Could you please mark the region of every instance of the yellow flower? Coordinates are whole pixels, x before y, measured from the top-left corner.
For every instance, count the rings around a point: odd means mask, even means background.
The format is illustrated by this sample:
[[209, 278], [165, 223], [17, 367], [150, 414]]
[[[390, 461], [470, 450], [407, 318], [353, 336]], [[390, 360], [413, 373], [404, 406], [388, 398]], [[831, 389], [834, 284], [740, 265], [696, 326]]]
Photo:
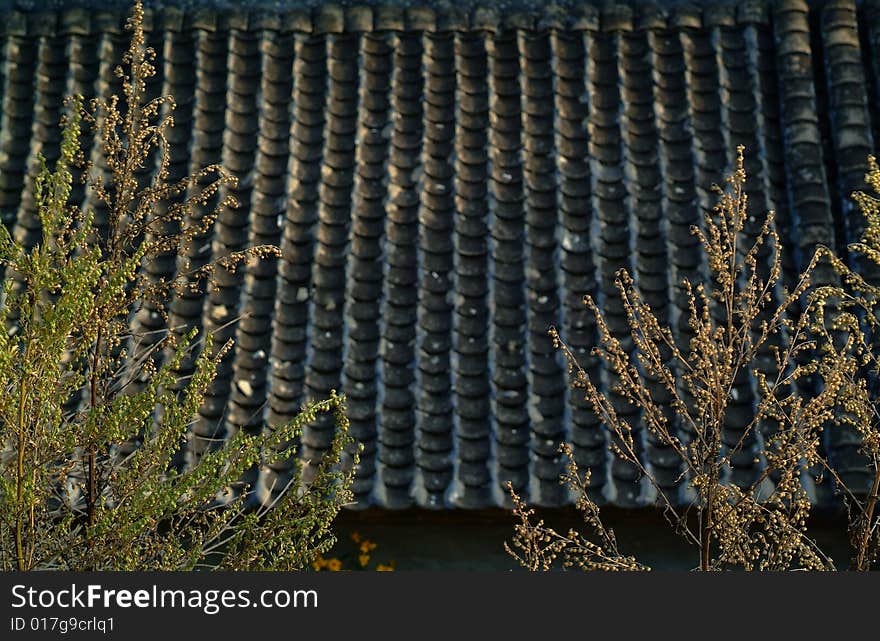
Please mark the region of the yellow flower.
[[391, 561], [387, 564], [378, 564], [375, 569], [380, 572], [388, 572], [395, 571], [395, 562]]
[[334, 572], [339, 572], [342, 568], [342, 563], [338, 558], [333, 558], [326, 561], [326, 566], [329, 571]]
[[351, 540], [356, 543], [360, 543], [361, 539], [361, 535], [357, 532], [353, 532], [350, 536]]
[[362, 554], [358, 557], [361, 568], [366, 567], [370, 559], [370, 555], [368, 554]]
[[360, 551], [362, 554], [366, 554], [376, 549], [377, 545], [373, 542], [368, 540], [364, 540], [360, 545]]

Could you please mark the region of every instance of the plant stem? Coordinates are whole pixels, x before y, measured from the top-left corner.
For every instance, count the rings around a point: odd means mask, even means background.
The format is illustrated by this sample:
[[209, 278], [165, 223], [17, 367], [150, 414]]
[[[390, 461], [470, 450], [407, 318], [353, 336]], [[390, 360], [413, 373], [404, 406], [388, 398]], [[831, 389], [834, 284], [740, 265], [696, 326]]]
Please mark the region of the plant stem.
[[[24, 468], [26, 441], [25, 425], [27, 394], [27, 366], [33, 337], [27, 336], [25, 342], [25, 347], [22, 362], [22, 373], [19, 385], [19, 402], [17, 428], [18, 444], [16, 478], [16, 526], [15, 530], [17, 565], [19, 571], [24, 571], [26, 567], [24, 547], [24, 511], [22, 506], [24, 491], [24, 478], [25, 472]], [[28, 297], [31, 304], [31, 315], [33, 315], [35, 302], [33, 294]]]
[[[25, 423], [26, 393], [25, 384], [26, 378], [23, 373], [20, 383], [19, 391], [18, 440], [16, 483], [16, 495], [17, 499], [16, 512], [16, 527], [15, 531], [17, 563], [19, 571], [25, 571], [25, 558], [23, 542], [23, 518], [24, 514], [22, 504], [23, 500], [24, 480], [25, 438]], [[25, 361], [27, 357], [27, 348], [26, 346]]]
[[875, 473], [871, 491], [866, 504], [863, 523], [860, 535], [854, 567], [855, 571], [868, 571], [870, 564], [868, 552], [872, 535], [872, 525], [874, 517], [874, 513], [880, 488], [880, 465], [875, 464]]
[[[89, 547], [93, 546], [90, 531], [95, 521], [96, 491], [96, 469], [95, 465], [96, 449], [94, 439], [90, 437], [88, 460], [88, 484], [87, 515], [88, 525], [87, 536]], [[98, 371], [102, 338], [103, 326], [99, 326], [96, 339], [95, 351], [90, 379], [90, 405], [93, 415], [97, 405], [97, 393]]]
[[711, 560], [711, 534], [714, 526], [713, 511], [715, 491], [720, 481], [720, 468], [717, 445], [720, 441], [720, 436], [716, 433], [712, 433], [712, 455], [708, 461], [706, 497], [706, 504], [700, 520], [701, 531], [700, 535], [701, 571], [710, 572]]
[[[701, 536], [700, 553], [701, 551], [700, 567], [701, 571], [709, 572], [710, 567], [710, 561], [711, 557], [710, 552], [711, 528], [712, 528], [711, 514], [712, 512], [710, 507], [705, 507], [701, 520]], [[707, 501], [711, 501], [711, 487], [710, 489]]]

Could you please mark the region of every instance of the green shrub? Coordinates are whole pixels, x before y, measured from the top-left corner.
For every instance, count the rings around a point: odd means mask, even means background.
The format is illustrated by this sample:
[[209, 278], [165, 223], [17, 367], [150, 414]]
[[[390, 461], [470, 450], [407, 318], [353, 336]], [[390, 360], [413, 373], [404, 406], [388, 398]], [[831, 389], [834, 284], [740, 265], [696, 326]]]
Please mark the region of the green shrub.
[[[130, 335], [129, 317], [147, 302], [163, 313], [169, 297], [210, 281], [216, 271], [279, 254], [275, 247], [255, 247], [167, 280], [147, 276], [141, 266], [152, 257], [169, 252], [185, 257], [193, 239], [208, 232], [226, 198], [209, 215], [193, 215], [234, 179], [221, 167], [211, 166], [177, 183], [169, 183], [167, 129], [172, 126], [173, 97], [145, 100], [146, 80], [154, 74], [154, 52], [144, 46], [143, 9], [138, 1], [128, 24], [133, 38], [120, 70], [124, 93], [83, 106], [81, 98], [72, 98], [64, 121], [61, 154], [53, 171], [44, 166], [35, 183], [35, 198], [42, 227], [42, 241], [32, 249], [24, 248], [0, 226], [0, 260], [6, 269], [0, 318], [9, 329], [0, 336], [0, 569], [65, 569], [69, 570], [296, 569], [308, 567], [335, 542], [330, 527], [340, 508], [351, 500], [352, 471], [341, 469], [341, 453], [351, 444], [341, 396], [310, 404], [287, 426], [254, 434], [243, 430], [185, 466], [175, 464], [193, 420], [230, 345], [214, 347], [210, 335], [197, 342], [196, 330], [169, 331], [145, 353], [130, 353], [137, 341]], [[272, 504], [252, 507], [240, 480], [245, 471], [295, 457], [294, 445], [304, 425], [323, 412], [334, 412], [338, 431], [322, 460], [298, 464], [287, 488], [274, 488]], [[106, 230], [96, 228], [93, 212], [80, 210], [69, 202], [76, 167], [83, 167], [93, 196], [110, 212]], [[81, 160], [82, 123], [90, 123], [109, 172], [106, 182]], [[142, 185], [137, 172], [157, 153], [160, 169], [147, 185]], [[196, 350], [194, 373], [183, 381], [179, 365]], [[311, 464], [309, 484], [301, 481], [302, 467]], [[139, 385], [131, 385], [132, 371], [136, 371]]]

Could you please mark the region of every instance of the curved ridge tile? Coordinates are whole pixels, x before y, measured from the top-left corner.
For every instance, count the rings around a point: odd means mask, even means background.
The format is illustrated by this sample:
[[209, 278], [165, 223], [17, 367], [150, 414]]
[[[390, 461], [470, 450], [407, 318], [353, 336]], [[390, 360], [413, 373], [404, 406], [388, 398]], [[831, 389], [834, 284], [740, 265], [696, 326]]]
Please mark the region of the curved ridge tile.
[[[99, 51], [94, 45], [95, 34], [89, 32], [75, 31], [70, 31], [67, 41], [67, 49], [66, 56], [69, 62], [69, 68], [66, 86], [64, 91], [65, 95], [82, 95], [85, 104], [95, 97], [96, 87], [99, 71]], [[70, 198], [71, 202], [81, 205], [85, 197], [85, 186], [79, 181], [75, 181], [72, 189]], [[90, 156], [93, 137], [89, 132], [84, 132], [82, 138], [82, 150], [85, 156]]]
[[388, 170], [388, 196], [385, 231], [387, 264], [384, 277], [380, 348], [383, 386], [379, 425], [375, 498], [379, 505], [392, 508], [405, 507], [411, 504], [411, 489], [414, 477], [416, 428], [415, 397], [419, 270], [418, 252], [420, 193], [419, 177], [422, 163], [420, 152], [423, 135], [423, 102], [424, 80], [421, 70], [423, 50], [420, 34], [404, 32], [392, 35], [393, 69], [390, 81], [392, 120]]
[[[682, 36], [671, 19], [668, 24], [652, 29], [648, 35], [654, 70], [654, 103], [663, 107], [657, 111], [655, 120], [659, 138], [659, 153], [662, 176], [661, 204], [663, 212], [666, 248], [669, 264], [670, 305], [668, 309], [668, 319], [673, 331], [677, 346], [686, 348], [691, 336], [691, 330], [687, 323], [688, 303], [682, 281], [686, 279], [693, 281], [700, 278], [700, 248], [698, 242], [691, 233], [692, 226], [700, 224], [700, 213], [695, 181], [695, 157], [693, 135], [687, 98], [687, 83]], [[661, 456], [666, 465], [655, 464], [655, 473], [659, 472], [658, 467], [666, 467], [671, 475], [679, 464], [666, 448], [653, 447], [649, 449], [659, 461]], [[677, 419], [673, 424], [684, 439], [690, 437]], [[686, 403], [690, 394], [680, 385], [677, 392]]]
[[[615, 282], [620, 269], [632, 273], [631, 201], [628, 187], [624, 179], [626, 160], [622, 129], [625, 120], [621, 71], [624, 33], [631, 29], [631, 15], [622, 5], [617, 5], [603, 15], [609, 22], [612, 18], [617, 29], [596, 34], [590, 42], [587, 70], [590, 84], [590, 140], [589, 149], [593, 182], [593, 205], [597, 218], [597, 253], [599, 276], [599, 295], [597, 302], [610, 331], [621, 343], [623, 349], [632, 353], [633, 343], [626, 313]], [[640, 474], [637, 467], [612, 455], [610, 473], [615, 486], [614, 500], [617, 505], [632, 506], [642, 503], [644, 484], [639, 482]], [[602, 385], [619, 417], [633, 428], [637, 456], [643, 456], [643, 432], [636, 407], [615, 391], [616, 382], [612, 373], [603, 365], [601, 377]]]
[[[222, 187], [218, 199], [234, 198], [234, 204], [221, 209], [214, 226], [211, 254], [213, 260], [220, 260], [247, 247], [250, 201], [253, 184], [252, 171], [256, 154], [258, 123], [247, 116], [257, 112], [260, 101], [258, 94], [261, 65], [258, 33], [232, 28], [229, 33], [227, 44], [225, 108], [223, 112], [221, 163], [238, 180], [236, 185]], [[213, 350], [215, 355], [234, 337], [239, 323], [240, 302], [244, 268], [230, 269], [218, 267], [209, 285], [202, 314], [204, 331], [214, 338]], [[252, 382], [244, 379], [233, 381], [233, 360], [236, 348], [235, 343], [218, 365], [215, 378], [206, 395], [200, 414], [203, 421], [218, 425], [217, 437], [228, 438], [239, 425], [237, 421], [230, 421], [227, 414], [229, 396], [233, 385], [242, 396], [252, 387]]]
[[[590, 294], [595, 300], [597, 293], [597, 274], [595, 250], [591, 171], [588, 153], [589, 135], [587, 123], [590, 107], [590, 89], [586, 76], [586, 61], [590, 35], [557, 31], [553, 35], [553, 62], [555, 66], [556, 89], [555, 93], [557, 162], [559, 173], [559, 206], [561, 230], [560, 266], [564, 285], [561, 334], [580, 365], [592, 380], [599, 380], [599, 361], [591, 351], [598, 339], [595, 319], [583, 303], [583, 297]], [[569, 394], [569, 435], [577, 465], [591, 473], [591, 490], [594, 500], [603, 501], [607, 478], [608, 452], [605, 434], [595, 414], [581, 393], [574, 391]]]
[[[723, 129], [727, 132], [725, 148], [730, 151], [740, 144], [752, 150], [745, 165], [748, 178], [745, 188], [748, 198], [748, 218], [745, 224], [745, 237], [752, 243], [760, 232], [767, 210], [760, 201], [764, 190], [755, 188], [764, 181], [757, 130], [760, 119], [749, 72], [747, 46], [742, 29], [731, 24], [722, 24], [715, 28], [713, 35], [718, 70], [720, 102], [722, 106], [721, 118]], [[760, 469], [756, 461], [762, 445], [758, 430], [748, 429], [754, 419], [758, 392], [754, 379], [746, 370], [733, 384], [722, 441], [726, 447], [739, 450], [730, 456], [730, 479], [740, 487], [750, 487], [759, 477]], [[773, 355], [768, 342], [761, 351], [759, 367], [767, 373], [772, 373]], [[759, 252], [764, 277], [769, 273], [770, 247], [764, 244]], [[773, 298], [774, 303], [779, 303], [778, 295]], [[741, 247], [741, 251], [745, 251], [748, 246]], [[770, 431], [769, 426], [765, 426], [765, 431]], [[725, 168], [725, 176], [730, 169]]]
[[[880, 2], [876, 0], [864, 0], [858, 3], [858, 12], [857, 16], [860, 36], [862, 40], [863, 54], [863, 63], [869, 84], [869, 106], [878, 104], [878, 98], [880, 98]], [[875, 141], [880, 139], [880, 116], [875, 108], [871, 108], [870, 113], [872, 137]]]
[[[866, 80], [858, 31], [855, 0], [831, 0], [822, 7], [821, 18], [823, 48], [832, 142], [831, 151], [837, 184], [834, 196], [838, 199], [847, 243], [860, 240], [865, 228], [863, 215], [851, 197], [852, 192], [864, 188], [868, 154], [875, 152], [867, 107]], [[859, 452], [861, 440], [858, 431], [851, 426], [843, 425], [832, 431], [831, 444], [838, 467], [846, 473], [847, 486], [869, 491], [871, 480], [863, 453]], [[873, 284], [880, 284], [880, 268], [874, 262], [854, 256], [849, 259], [866, 280]]]
[[559, 216], [554, 123], [555, 113], [552, 50], [549, 31], [520, 32], [518, 36], [522, 89], [524, 170], [526, 201], [526, 271], [530, 406], [532, 438], [530, 472], [533, 479], [532, 500], [541, 505], [558, 505], [567, 501], [566, 489], [557, 482], [566, 464], [558, 452], [559, 444], [565, 440], [565, 416], [567, 384], [561, 358], [548, 333], [549, 326], [560, 324], [560, 282], [558, 266], [559, 244], [558, 222]]
[[[782, 109], [782, 122], [787, 163], [788, 194], [794, 218], [793, 222], [799, 229], [798, 245], [800, 264], [808, 260], [816, 243], [829, 241], [834, 238], [834, 225], [831, 215], [830, 200], [816, 106], [816, 91], [812, 81], [812, 57], [807, 3], [802, 0], [784, 0], [774, 7], [774, 29]], [[815, 282], [831, 282], [835, 279], [829, 271], [820, 269]]]
[[423, 71], [425, 79], [424, 95], [423, 174], [419, 215], [419, 281], [416, 425], [417, 430], [415, 498], [419, 506], [435, 508], [444, 506], [446, 493], [453, 476], [453, 445], [455, 400], [452, 389], [454, 280], [454, 243], [455, 195], [452, 158], [455, 128], [455, 94], [456, 84], [453, 35], [449, 33], [423, 35]]
[[33, 116], [29, 151], [26, 162], [26, 171], [21, 187], [18, 212], [12, 236], [24, 246], [30, 248], [39, 242], [41, 235], [41, 226], [36, 209], [34, 182], [41, 169], [40, 157], [44, 158], [47, 165], [52, 168], [60, 154], [61, 132], [59, 122], [62, 114], [65, 83], [67, 75], [66, 38], [53, 32], [40, 36], [37, 46], [33, 101]]
[[[226, 82], [227, 34], [200, 27], [196, 32], [196, 68], [191, 139], [188, 173], [196, 172], [209, 165], [221, 162], [225, 104]], [[173, 297], [169, 311], [169, 326], [172, 331], [184, 332], [193, 327], [204, 329], [203, 311], [207, 287], [203, 280], [194, 280], [191, 274], [211, 261], [212, 232], [195, 237], [185, 256], [177, 259], [177, 272], [183, 274], [192, 289]], [[222, 407], [208, 406], [202, 408], [190, 436], [189, 456], [198, 456], [206, 450], [217, 446], [221, 428]], [[197, 224], [217, 206], [218, 198], [216, 194], [206, 202], [198, 205], [191, 211], [191, 219], [183, 222], [187, 226]], [[192, 373], [199, 349], [192, 349], [181, 362], [179, 374], [184, 377]], [[186, 197], [191, 198], [207, 185], [210, 177], [202, 179], [187, 192]]]
[[[846, 242], [854, 242], [861, 238], [864, 228], [864, 219], [851, 197], [853, 191], [863, 188], [868, 155], [874, 152], [874, 144], [871, 132], [865, 72], [862, 62], [862, 53], [858, 30], [856, 0], [832, 0], [823, 6], [821, 17], [823, 50], [832, 140], [833, 161], [837, 177], [837, 194], [847, 235]], [[880, 271], [872, 261], [859, 261], [860, 272], [872, 283], [880, 282]]]
[[[661, 324], [668, 326], [672, 299], [669, 275], [668, 231], [663, 210], [663, 178], [660, 148], [660, 125], [657, 112], [664, 108], [662, 103], [655, 105], [654, 54], [650, 36], [664, 37], [656, 28], [650, 31], [636, 30], [622, 34], [620, 68], [622, 97], [625, 105], [623, 116], [625, 169], [625, 178], [630, 187], [630, 201], [634, 262], [632, 275], [643, 297]], [[645, 458], [654, 479], [666, 495], [675, 500], [681, 472], [681, 464], [674, 452], [649, 431], [645, 430]], [[642, 374], [650, 393], [665, 414], [671, 426], [675, 426], [675, 416], [671, 406], [672, 396], [657, 377], [646, 372]]]
[[[346, 262], [349, 250], [355, 165], [355, 141], [357, 125], [359, 66], [359, 37], [352, 34], [336, 35], [330, 34], [327, 43], [328, 76], [325, 133], [321, 170], [315, 252], [312, 270], [312, 293], [309, 310], [311, 331], [305, 380], [309, 400], [320, 400], [328, 397], [332, 390], [341, 390], [344, 340]], [[324, 414], [305, 428], [302, 439], [302, 456], [306, 461], [317, 460], [332, 442], [334, 425], [332, 416]], [[304, 476], [308, 481], [308, 467]]]
[[[802, 0], [783, 0], [774, 6], [773, 19], [778, 71], [780, 81], [781, 113], [788, 193], [793, 225], [798, 231], [796, 242], [800, 266], [810, 259], [818, 243], [836, 246], [836, 236], [825, 164], [823, 145], [817, 109], [817, 94], [813, 79], [813, 61], [811, 45], [808, 4]], [[836, 282], [837, 276], [830, 267], [820, 264], [814, 274], [813, 283], [827, 284]], [[839, 444], [834, 442], [839, 432], [833, 429], [834, 434], [826, 434], [826, 444], [833, 461]], [[844, 481], [850, 481], [849, 470], [842, 470]]]
[[17, 215], [28, 165], [32, 124], [34, 116], [34, 90], [39, 44], [38, 40], [26, 33], [8, 33], [5, 38], [2, 116], [0, 120], [0, 214], [3, 224], [11, 231], [17, 220]]
[[31, 126], [34, 116], [34, 79], [37, 63], [38, 41], [27, 34], [8, 33], [6, 37], [4, 52], [6, 61], [3, 82], [3, 114], [0, 123], [0, 186], [0, 213], [4, 225], [11, 230], [15, 223], [21, 196], [21, 187], [27, 173], [28, 157], [30, 150]]
[[[686, 29], [683, 33], [686, 69], [697, 164], [696, 185], [703, 216], [710, 215], [718, 199], [712, 185], [722, 185], [730, 170], [730, 153], [737, 143], [741, 117], [737, 109], [742, 98], [739, 91], [728, 91], [737, 84], [729, 76], [739, 73], [739, 59], [733, 61], [725, 49], [730, 43], [734, 15], [730, 7], [719, 7], [705, 16], [707, 29], [700, 31]], [[755, 400], [751, 377], [743, 370], [743, 375], [734, 380], [722, 435], [723, 446], [738, 450], [730, 455], [731, 464], [727, 472], [733, 482], [743, 487], [750, 485], [759, 473], [753, 461], [759, 446], [756, 431], [748, 429], [752, 419]], [[718, 323], [726, 323], [724, 311], [720, 305], [714, 305], [711, 312]], [[746, 234], [756, 234], [755, 219], [746, 228]]]
[[454, 386], [456, 402], [455, 439], [456, 458], [455, 481], [449, 500], [455, 505], [472, 509], [491, 505], [491, 417], [489, 360], [490, 308], [488, 139], [489, 113], [488, 60], [484, 35], [479, 33], [456, 33], [455, 38], [455, 60], [457, 79], [455, 126], [455, 213], [454, 224], [455, 246]]
[[[277, 196], [284, 199], [280, 248], [282, 254], [278, 264], [270, 356], [267, 422], [270, 429], [282, 426], [295, 418], [305, 397], [305, 378], [313, 262], [316, 249], [315, 231], [318, 219], [319, 195], [325, 128], [324, 106], [327, 98], [327, 45], [325, 37], [296, 34], [294, 45], [292, 112], [290, 116], [288, 159], [284, 173], [284, 193]], [[286, 483], [293, 461], [286, 461], [272, 469], [270, 483]], [[281, 475], [277, 482], [274, 474]]]
[[[282, 224], [285, 212], [285, 195], [289, 157], [288, 138], [291, 126], [291, 103], [293, 91], [294, 36], [267, 29], [259, 35], [259, 113], [249, 195], [241, 192], [237, 197], [250, 199], [243, 206], [249, 207], [250, 217], [245, 246], [280, 245]], [[243, 429], [253, 433], [263, 430], [269, 393], [270, 359], [273, 318], [278, 291], [278, 259], [265, 257], [243, 265], [243, 279], [241, 283], [241, 315], [235, 330], [236, 349], [232, 363], [232, 379], [227, 418], [227, 431], [232, 432]], [[269, 469], [260, 472], [258, 491], [264, 503], [278, 489], [279, 481]], [[249, 47], [247, 58], [236, 62], [241, 65], [256, 57]]]
[[384, 178], [388, 171], [390, 110], [389, 91], [392, 69], [392, 53], [389, 34], [366, 34], [362, 37], [360, 56], [362, 71], [356, 159], [355, 191], [346, 292], [347, 341], [343, 374], [343, 389], [346, 395], [352, 434], [363, 447], [354, 490], [359, 504], [366, 505], [374, 482], [379, 400], [379, 392], [383, 385], [379, 361], [385, 250], [386, 202], [388, 190]]
[[490, 177], [491, 203], [490, 216], [491, 258], [493, 269], [492, 304], [493, 310], [490, 355], [492, 371], [492, 408], [495, 421], [494, 445], [496, 454], [494, 474], [497, 502], [505, 504], [509, 501], [505, 486], [509, 482], [520, 495], [529, 494], [529, 453], [530, 433], [528, 404], [527, 353], [527, 328], [523, 311], [527, 303], [525, 285], [525, 209], [524, 178], [521, 158], [522, 138], [521, 99], [519, 80], [520, 69], [515, 31], [496, 33], [486, 41], [489, 62], [490, 120], [489, 138], [491, 171]]

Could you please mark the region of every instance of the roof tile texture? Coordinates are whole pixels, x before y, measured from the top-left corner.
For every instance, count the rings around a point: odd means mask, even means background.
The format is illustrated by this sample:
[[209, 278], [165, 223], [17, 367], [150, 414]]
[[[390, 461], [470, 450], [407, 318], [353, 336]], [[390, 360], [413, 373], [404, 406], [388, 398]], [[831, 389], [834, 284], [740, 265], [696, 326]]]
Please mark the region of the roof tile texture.
[[[198, 240], [190, 257], [193, 266], [253, 244], [278, 244], [283, 256], [220, 275], [216, 287], [171, 302], [172, 326], [198, 326], [234, 343], [193, 429], [190, 457], [205, 447], [205, 439], [290, 421], [303, 401], [341, 389], [347, 396], [353, 433], [364, 446], [355, 486], [358, 506], [472, 508], [504, 504], [507, 480], [539, 504], [559, 505], [571, 499], [559, 485], [558, 442], [569, 440], [581, 465], [592, 467], [596, 497], [629, 507], [650, 501], [650, 490], [633, 469], [609, 455], [604, 434], [585, 402], [567, 390], [565, 366], [546, 333], [557, 324], [591, 377], [608, 384], [608, 375], [592, 355], [597, 326], [581, 302], [586, 293], [599, 300], [611, 328], [625, 339], [626, 317], [614, 294], [614, 273], [627, 268], [682, 344], [689, 338], [681, 280], [706, 274], [700, 248], [689, 231], [715, 203], [711, 187], [729, 171], [736, 144], [746, 144], [750, 202], [755, 214], [774, 208], [785, 245], [785, 279], [792, 281], [803, 258], [818, 241], [842, 246], [862, 230], [848, 195], [860, 186], [878, 128], [880, 72], [880, 2], [749, 0], [716, 6], [582, 5], [531, 11], [384, 6], [241, 12], [158, 10], [148, 16], [150, 43], [159, 51], [159, 71], [150, 91], [174, 94], [177, 103], [170, 178], [220, 161], [240, 180], [232, 192], [240, 206], [224, 211], [210, 236]], [[121, 13], [72, 9], [53, 13], [9, 13], [0, 27], [0, 216], [20, 240], [32, 245], [39, 233], [31, 191], [38, 153], [57, 157], [61, 97], [72, 91], [90, 96], [115, 90], [113, 69], [125, 44]], [[642, 454], [663, 487], [680, 498], [680, 465], [668, 448], [642, 433]], [[833, 429], [826, 446], [845, 476], [857, 483], [864, 472], [853, 433]], [[724, 441], [738, 443], [754, 402], [754, 382], [744, 379], [736, 384]], [[761, 436], [755, 433], [732, 464], [731, 479], [748, 484], [760, 473], [753, 459]], [[320, 420], [303, 433], [301, 455], [313, 459], [329, 446], [333, 424]], [[289, 474], [290, 464], [253, 472], [261, 501]], [[139, 333], [163, 329], [161, 316], [146, 307], [131, 321]], [[181, 267], [171, 255], [145, 266], [154, 277], [168, 276]], [[621, 414], [632, 417], [633, 407], [611, 396]]]

